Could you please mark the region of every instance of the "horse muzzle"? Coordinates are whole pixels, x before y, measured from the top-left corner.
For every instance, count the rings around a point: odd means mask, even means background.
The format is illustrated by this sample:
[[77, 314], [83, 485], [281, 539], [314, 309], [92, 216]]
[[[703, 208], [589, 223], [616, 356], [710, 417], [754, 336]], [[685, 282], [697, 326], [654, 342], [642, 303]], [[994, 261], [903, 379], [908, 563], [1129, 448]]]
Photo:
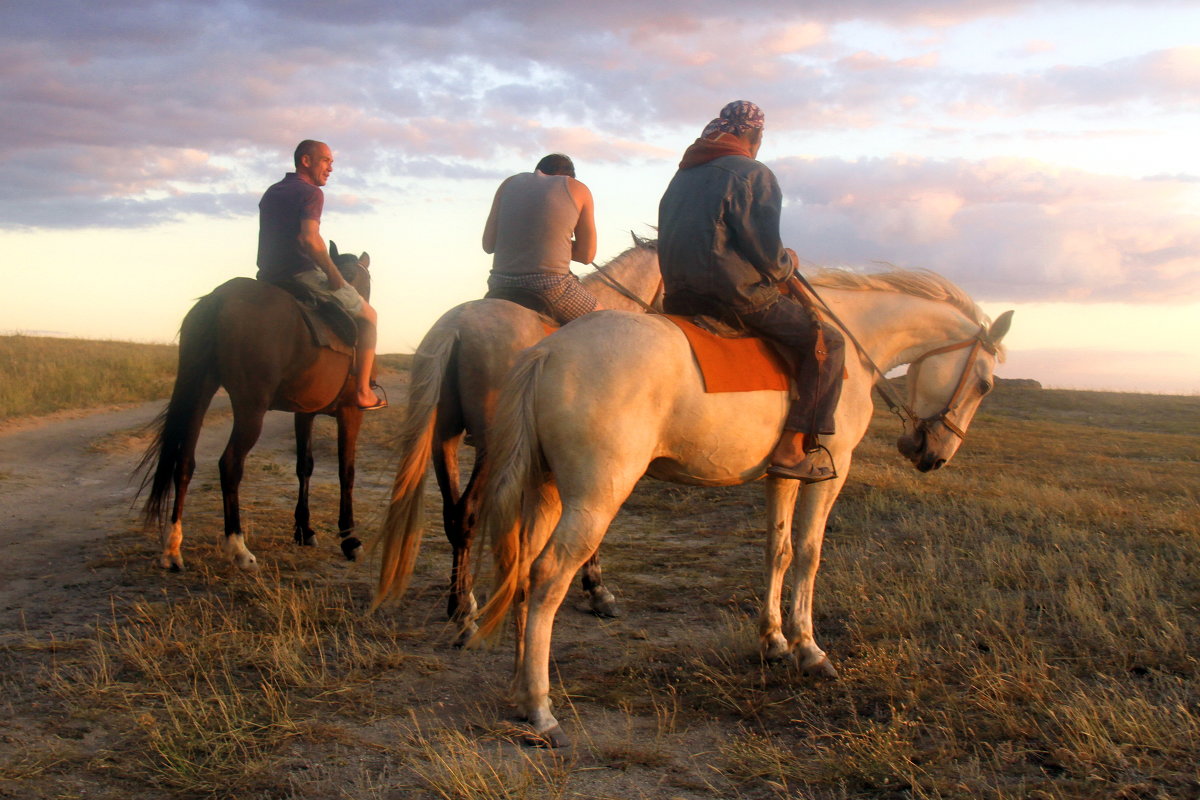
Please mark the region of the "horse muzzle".
[[939, 456], [931, 450], [928, 432], [923, 424], [911, 431], [905, 430], [897, 440], [897, 447], [900, 453], [906, 458], [921, 472], [927, 472], [938, 469], [946, 463], [947, 459]]

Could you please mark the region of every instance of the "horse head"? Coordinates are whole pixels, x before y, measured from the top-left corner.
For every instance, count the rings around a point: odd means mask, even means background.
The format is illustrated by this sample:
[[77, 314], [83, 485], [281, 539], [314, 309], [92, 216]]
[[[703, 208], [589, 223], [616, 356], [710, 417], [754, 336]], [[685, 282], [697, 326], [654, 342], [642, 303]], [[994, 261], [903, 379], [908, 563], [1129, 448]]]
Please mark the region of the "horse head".
[[339, 253], [335, 243], [331, 240], [329, 244], [329, 250], [330, 258], [342, 274], [346, 281], [353, 285], [362, 297], [369, 301], [371, 284], [369, 269], [370, 261], [369, 253], [363, 252], [361, 256], [356, 256], [350, 253], [343, 254]]
[[964, 439], [968, 427], [985, 395], [993, 389], [996, 358], [1002, 358], [1001, 341], [1010, 328], [1013, 311], [1003, 312], [990, 326], [983, 326], [969, 339], [932, 350], [913, 361], [908, 371], [908, 404], [911, 414], [897, 443], [898, 450], [922, 472], [938, 469], [951, 459]]

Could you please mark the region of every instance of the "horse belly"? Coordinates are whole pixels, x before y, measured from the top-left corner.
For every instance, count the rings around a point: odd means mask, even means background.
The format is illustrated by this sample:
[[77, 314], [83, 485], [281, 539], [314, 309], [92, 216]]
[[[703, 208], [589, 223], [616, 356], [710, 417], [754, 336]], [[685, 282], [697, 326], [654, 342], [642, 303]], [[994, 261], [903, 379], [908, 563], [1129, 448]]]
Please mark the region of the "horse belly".
[[311, 364], [297, 374], [281, 383], [272, 402], [272, 409], [303, 413], [312, 413], [324, 410], [333, 405], [350, 384], [350, 360], [348, 356], [326, 349], [317, 349]]
[[708, 394], [694, 385], [689, 392], [684, 392], [675, 411], [666, 418], [667, 426], [661, 438], [660, 452], [650, 465], [648, 474], [668, 481], [698, 485], [733, 485], [756, 479], [763, 474], [770, 454], [780, 435], [788, 406], [787, 395], [781, 392], [766, 391]]

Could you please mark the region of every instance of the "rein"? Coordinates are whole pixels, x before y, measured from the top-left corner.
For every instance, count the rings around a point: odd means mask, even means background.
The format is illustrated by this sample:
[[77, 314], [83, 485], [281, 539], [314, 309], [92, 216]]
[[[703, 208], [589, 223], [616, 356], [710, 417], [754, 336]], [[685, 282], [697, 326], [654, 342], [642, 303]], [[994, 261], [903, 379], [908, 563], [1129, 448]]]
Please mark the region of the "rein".
[[873, 385], [892, 413], [904, 423], [910, 422], [916, 431], [927, 429], [930, 425], [939, 422], [961, 439], [965, 439], [965, 432], [950, 416], [954, 411], [960, 396], [966, 386], [971, 365], [981, 348], [994, 355], [997, 351], [996, 345], [988, 340], [986, 328], [982, 326], [972, 338], [931, 350], [910, 362], [910, 368], [915, 367], [919, 370], [920, 363], [930, 357], [968, 347], [972, 348], [956, 387], [943, 409], [935, 415], [922, 418], [904, 401], [900, 398], [894, 387], [845, 323], [836, 315], [811, 284], [799, 271], [795, 271], [791, 280], [802, 286], [819, 305], [822, 311], [842, 330], [855, 346], [877, 377]]
[[660, 275], [657, 288], [650, 304], [646, 303], [631, 290], [626, 287], [617, 280], [605, 272], [605, 267], [599, 266], [592, 262], [595, 271], [603, 282], [623, 296], [637, 304], [648, 313], [661, 313], [660, 309], [655, 307], [655, 303], [661, 303], [661, 299], [664, 293], [664, 282]]

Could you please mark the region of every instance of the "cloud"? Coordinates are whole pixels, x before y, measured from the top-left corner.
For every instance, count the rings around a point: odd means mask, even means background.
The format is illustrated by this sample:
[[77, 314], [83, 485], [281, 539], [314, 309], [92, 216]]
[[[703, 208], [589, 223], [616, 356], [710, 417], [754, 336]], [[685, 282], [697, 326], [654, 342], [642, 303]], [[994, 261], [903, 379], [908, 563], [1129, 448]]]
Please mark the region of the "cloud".
[[[463, 0], [350, 1], [331, 7], [315, 1], [192, 0], [162, 5], [138, 0], [9, 0], [0, 13], [0, 105], [7, 123], [0, 135], [0, 227], [147, 226], [186, 216], [245, 214], [266, 184], [278, 178], [296, 141], [313, 136], [335, 146], [339, 187], [365, 211], [414, 182], [494, 179], [548, 151], [563, 150], [600, 167], [628, 170], [675, 161], [677, 150], [728, 100], [745, 97], [765, 106], [773, 135], [917, 128], [931, 132], [951, 114], [1008, 117], [1044, 109], [1195, 108], [1193, 88], [1200, 80], [1200, 47], [1164, 49], [1094, 65], [1068, 65], [1022, 74], [977, 74], [952, 65], [923, 35], [899, 54], [872, 51], [857, 41], [847, 23], [938, 28], [1033, 7], [1019, 0], [962, 0], [780, 4], [771, 0], [748, 0], [734, 9], [722, 0], [564, 4], [547, 0], [520, 0], [501, 6]], [[942, 270], [984, 296], [1154, 299], [1196, 293], [1197, 227], [1176, 205], [1190, 175], [1141, 182], [1080, 173], [1020, 160], [947, 161], [895, 158], [854, 162], [819, 157], [776, 164], [791, 199], [786, 230], [816, 261], [859, 262], [883, 259]]]
[[957, 281], [978, 300], [1055, 300], [1145, 302], [1182, 302], [1200, 297], [1200, 217], [1179, 211], [1190, 183], [1168, 179], [1140, 180], [1091, 174], [1024, 159], [991, 159], [980, 161], [899, 158], [854, 160], [791, 158], [772, 163], [789, 202], [782, 217], [785, 238], [808, 262], [858, 266], [879, 262], [932, 269]]

